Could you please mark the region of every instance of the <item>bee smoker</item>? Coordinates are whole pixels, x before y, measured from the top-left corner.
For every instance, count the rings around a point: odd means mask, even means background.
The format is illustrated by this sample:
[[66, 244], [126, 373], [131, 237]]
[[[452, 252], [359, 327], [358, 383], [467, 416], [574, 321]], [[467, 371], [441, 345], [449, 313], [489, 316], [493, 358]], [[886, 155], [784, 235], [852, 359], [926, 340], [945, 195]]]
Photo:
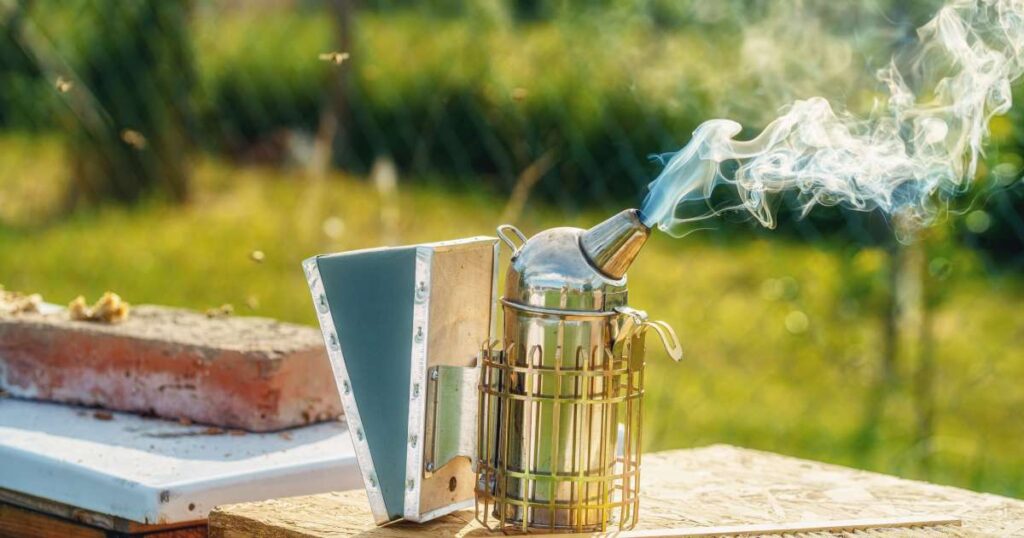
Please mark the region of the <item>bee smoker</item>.
[[[512, 225], [498, 227], [498, 237], [474, 237], [396, 247], [384, 247], [313, 256], [302, 263], [346, 418], [356, 459], [374, 519], [381, 525], [401, 519], [422, 523], [476, 505], [478, 519], [486, 526], [507, 531], [567, 530], [590, 531], [632, 527], [637, 519], [640, 461], [645, 332], [653, 328], [676, 361], [681, 355], [672, 328], [627, 305], [626, 271], [650, 235], [636, 210], [626, 210], [587, 230], [563, 227], [547, 230], [528, 239]], [[513, 250], [502, 298], [497, 297], [499, 239]], [[503, 332], [497, 343], [500, 304]]]
[[675, 361], [682, 356], [674, 331], [664, 322], [648, 320], [646, 314], [627, 305], [626, 271], [648, 238], [650, 230], [642, 224], [638, 210], [625, 210], [587, 230], [565, 227], [546, 230], [529, 239], [511, 224], [498, 227], [498, 236], [513, 251], [501, 299], [503, 335], [500, 347], [493, 341], [482, 351], [480, 365], [476, 493], [477, 517], [486, 527], [507, 530], [552, 530], [603, 531], [616, 524], [620, 529], [631, 528], [637, 521], [646, 330], [654, 329]]

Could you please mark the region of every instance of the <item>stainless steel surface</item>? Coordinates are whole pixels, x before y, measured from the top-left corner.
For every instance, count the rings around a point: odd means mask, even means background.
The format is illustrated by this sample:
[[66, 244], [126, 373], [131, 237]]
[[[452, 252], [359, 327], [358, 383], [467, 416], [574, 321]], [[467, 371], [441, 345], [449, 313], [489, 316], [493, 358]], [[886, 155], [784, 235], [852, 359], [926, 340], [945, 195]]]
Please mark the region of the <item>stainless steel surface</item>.
[[642, 224], [638, 209], [628, 209], [617, 214], [584, 232], [580, 237], [581, 248], [588, 260], [602, 273], [612, 279], [621, 279], [625, 277], [626, 272], [649, 237], [650, 229]]
[[643, 313], [628, 309], [625, 272], [649, 234], [634, 211], [625, 211], [588, 230], [564, 227], [546, 230], [528, 239], [513, 226], [503, 225], [497, 232], [512, 252], [502, 304], [504, 332], [501, 351], [485, 350], [481, 381], [478, 499], [484, 498], [482, 520], [495, 516], [500, 527], [564, 529], [590, 531], [607, 529], [615, 516], [621, 528], [632, 526], [636, 520], [636, 497], [639, 480], [640, 429], [644, 358], [643, 334], [650, 324]]
[[[483, 485], [494, 497], [494, 516], [504, 524], [524, 530], [531, 528], [599, 530], [607, 528], [614, 514], [628, 527], [635, 519], [636, 483], [639, 452], [640, 396], [642, 392], [643, 357], [626, 346], [625, 355], [615, 356], [610, 349], [610, 317], [594, 317], [585, 321], [558, 320], [558, 316], [527, 315], [556, 326], [549, 342], [526, 347], [508, 338], [505, 342], [507, 355], [484, 359], [483, 391], [493, 406], [485, 406], [481, 416], [488, 417], [481, 466], [490, 468]], [[539, 326], [525, 323], [510, 306], [504, 307], [506, 319], [523, 327], [518, 340]], [[617, 434], [620, 421], [627, 424], [621, 458], [617, 456]]]
[[502, 297], [500, 301], [503, 305], [520, 311], [544, 315], [555, 315], [573, 319], [583, 319], [608, 317], [616, 315], [616, 311], [605, 312], [597, 311], [585, 311], [554, 308], [540, 307], [521, 304]]
[[506, 276], [505, 298], [509, 301], [530, 306], [588, 311], [609, 311], [626, 302], [626, 279], [612, 279], [597, 271], [585, 257], [578, 241], [584, 230], [576, 228], [560, 227], [541, 232], [531, 238], [514, 252]]
[[435, 469], [440, 469], [457, 457], [465, 457], [474, 463], [477, 455], [477, 418], [475, 412], [478, 407], [479, 390], [478, 386], [480, 370], [476, 367], [436, 366], [428, 369], [427, 382], [427, 401], [424, 437], [424, 467], [426, 476], [430, 476]]
[[512, 251], [502, 303], [504, 331], [500, 349], [495, 350], [496, 342], [487, 344], [482, 355], [479, 410], [477, 516], [486, 526], [492, 516], [501, 530], [552, 529], [601, 532], [616, 522], [620, 529], [632, 527], [637, 520], [645, 340], [646, 330], [655, 329], [676, 361], [681, 356], [675, 335], [664, 322], [649, 321], [644, 312], [627, 307], [626, 271], [650, 234], [635, 210], [626, 210], [588, 230], [564, 227], [546, 230], [529, 239], [511, 224], [499, 227], [498, 234]]

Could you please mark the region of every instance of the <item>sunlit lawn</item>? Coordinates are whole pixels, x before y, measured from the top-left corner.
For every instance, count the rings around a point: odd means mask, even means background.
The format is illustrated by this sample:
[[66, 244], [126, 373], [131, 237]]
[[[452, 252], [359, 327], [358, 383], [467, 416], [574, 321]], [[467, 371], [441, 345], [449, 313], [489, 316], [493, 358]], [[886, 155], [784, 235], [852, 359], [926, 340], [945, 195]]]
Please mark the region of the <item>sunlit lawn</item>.
[[[854, 449], [878, 362], [882, 321], [875, 287], [885, 263], [880, 251], [851, 252], [827, 246], [743, 237], [728, 239], [697, 234], [681, 240], [656, 235], [631, 272], [631, 304], [673, 324], [683, 341], [688, 357], [677, 365], [655, 350], [649, 360], [645, 442], [650, 450], [726, 442], [1019, 496], [1024, 495], [1024, 396], [1024, 319], [1019, 314], [1024, 292], [1015, 278], [985, 276], [966, 251], [954, 254], [948, 294], [936, 313], [936, 430], [931, 471], [917, 464], [924, 447], [914, 446], [913, 355], [900, 356], [900, 378], [879, 425], [874, 450]], [[335, 174], [317, 188], [299, 171], [231, 167], [208, 159], [197, 163], [197, 195], [193, 204], [179, 209], [154, 203], [133, 209], [109, 208], [33, 224], [34, 216], [52, 206], [65, 176], [59, 144], [0, 139], [0, 217], [10, 224], [0, 225], [0, 282], [11, 289], [38, 292], [51, 302], [64, 303], [81, 293], [92, 299], [109, 288], [133, 303], [158, 303], [203, 309], [231, 302], [239, 315], [262, 315], [313, 325], [314, 316], [299, 264], [302, 259], [317, 253], [376, 246], [384, 240], [379, 197], [371, 182]], [[504, 199], [478, 191], [452, 191], [427, 182], [400, 182], [398, 237], [403, 244], [491, 233], [503, 208]], [[529, 234], [552, 225], [587, 225], [605, 217], [604, 211], [566, 217], [553, 208], [535, 205], [518, 222]], [[262, 264], [250, 260], [253, 249], [266, 253]]]

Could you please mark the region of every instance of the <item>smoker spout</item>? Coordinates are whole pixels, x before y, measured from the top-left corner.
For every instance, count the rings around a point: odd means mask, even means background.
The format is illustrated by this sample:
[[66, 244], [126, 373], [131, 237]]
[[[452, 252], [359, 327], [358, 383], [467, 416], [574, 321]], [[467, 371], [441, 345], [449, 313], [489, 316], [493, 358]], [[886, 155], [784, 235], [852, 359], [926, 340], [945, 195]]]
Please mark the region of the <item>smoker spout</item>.
[[592, 265], [605, 275], [616, 280], [623, 278], [626, 272], [649, 237], [650, 229], [642, 223], [640, 211], [634, 209], [627, 209], [585, 231], [580, 237], [580, 245], [585, 255]]

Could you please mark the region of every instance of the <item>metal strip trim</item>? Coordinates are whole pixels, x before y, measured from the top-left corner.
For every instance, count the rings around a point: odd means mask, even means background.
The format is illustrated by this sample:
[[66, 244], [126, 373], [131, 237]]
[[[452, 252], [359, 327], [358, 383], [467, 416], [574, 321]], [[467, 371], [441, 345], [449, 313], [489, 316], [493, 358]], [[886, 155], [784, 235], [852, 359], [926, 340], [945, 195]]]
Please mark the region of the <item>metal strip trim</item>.
[[357, 458], [357, 462], [376, 524], [382, 525], [390, 521], [379, 484], [370, 451], [364, 435], [358, 408], [353, 394], [340, 344], [325, 293], [318, 263], [319, 255], [303, 260], [302, 264], [315, 309], [342, 404], [349, 427], [350, 436]]
[[431, 272], [433, 260], [433, 245], [423, 245], [416, 248], [416, 264], [414, 288], [413, 324], [411, 340], [409, 403], [406, 469], [405, 500], [403, 513], [405, 518], [415, 521], [420, 521], [420, 499], [423, 474], [424, 435], [426, 407], [426, 377], [428, 345], [430, 300], [431, 290]]
[[598, 318], [613, 317], [620, 314], [615, 311], [590, 311], [562, 309], [527, 305], [513, 301], [503, 297], [499, 300], [505, 306], [532, 314], [551, 316], [574, 319], [581, 318]]

